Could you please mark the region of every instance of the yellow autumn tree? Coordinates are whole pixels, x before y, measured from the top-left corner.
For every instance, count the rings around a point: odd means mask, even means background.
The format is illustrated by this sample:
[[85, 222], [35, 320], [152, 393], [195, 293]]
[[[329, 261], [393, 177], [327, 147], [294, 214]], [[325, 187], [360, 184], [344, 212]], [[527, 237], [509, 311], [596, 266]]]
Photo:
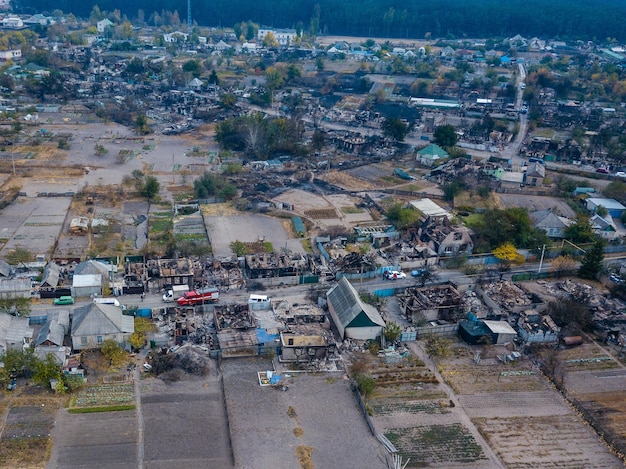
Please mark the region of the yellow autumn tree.
[[524, 256], [520, 255], [517, 251], [514, 245], [510, 242], [506, 242], [493, 250], [493, 255], [503, 263], [522, 263], [524, 260]]

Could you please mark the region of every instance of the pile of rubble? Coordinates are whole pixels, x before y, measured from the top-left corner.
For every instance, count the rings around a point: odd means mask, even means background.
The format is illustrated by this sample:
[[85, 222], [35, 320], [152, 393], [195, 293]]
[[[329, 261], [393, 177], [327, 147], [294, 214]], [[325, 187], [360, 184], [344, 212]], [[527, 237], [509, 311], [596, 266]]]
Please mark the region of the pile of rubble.
[[187, 343], [182, 346], [170, 349], [165, 353], [153, 357], [151, 361], [152, 371], [157, 375], [170, 372], [174, 370], [180, 370], [190, 375], [203, 376], [207, 375], [211, 371], [213, 364], [205, 347], [200, 346], [189, 343]]
[[489, 309], [476, 294], [474, 291], [468, 290], [464, 294], [462, 299], [463, 307], [463, 312], [471, 312], [478, 318], [487, 318], [489, 311]]
[[499, 281], [487, 284], [482, 287], [483, 291], [495, 302], [506, 309], [510, 309], [522, 306], [529, 306], [532, 304], [532, 300], [526, 291], [509, 281], [504, 281]]
[[623, 316], [624, 305], [622, 301], [611, 296], [594, 287], [583, 282], [579, 282], [569, 279], [563, 281], [546, 284], [546, 288], [552, 295], [562, 297], [566, 296], [571, 298], [578, 303], [588, 306], [594, 314], [594, 320], [599, 321], [611, 318], [615, 319], [616, 316]]

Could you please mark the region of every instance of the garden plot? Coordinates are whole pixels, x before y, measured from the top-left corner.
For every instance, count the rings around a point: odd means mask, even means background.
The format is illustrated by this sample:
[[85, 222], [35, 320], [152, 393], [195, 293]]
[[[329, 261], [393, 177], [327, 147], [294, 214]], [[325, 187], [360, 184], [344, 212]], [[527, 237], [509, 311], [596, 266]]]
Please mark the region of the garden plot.
[[599, 440], [597, 436], [589, 426], [578, 416], [571, 413], [567, 415], [533, 417], [476, 419], [475, 422], [482, 433], [509, 469], [532, 468], [576, 468], [613, 469], [624, 466]]
[[473, 467], [480, 467], [480, 461], [486, 461], [486, 457], [481, 447], [467, 429], [459, 423], [447, 425], [429, 425], [406, 428], [392, 428], [385, 431], [385, 435], [396, 447], [405, 460], [410, 457], [409, 467], [439, 467], [448, 468], [453, 466], [460, 468], [467, 464]]
[[373, 221], [372, 218], [368, 210], [358, 207], [360, 200], [344, 194], [334, 194], [326, 197], [329, 202], [341, 212], [341, 216], [344, 221], [353, 224]]
[[55, 421], [55, 415], [63, 400], [44, 394], [39, 394], [40, 390], [30, 386], [16, 390], [10, 399], [3, 400], [0, 404], [0, 430], [1, 434], [0, 445], [0, 468], [18, 468], [26, 467], [39, 468], [44, 467], [50, 444], [50, 434]]
[[54, 422], [56, 408], [43, 405], [31, 406], [16, 406], [9, 409], [2, 435], [2, 440], [15, 440], [48, 438], [50, 434], [50, 430]]
[[404, 183], [405, 181], [399, 178], [393, 176], [393, 168], [383, 164], [373, 164], [371, 165], [361, 166], [344, 171], [353, 177], [378, 185], [379, 188], [382, 187], [397, 185]]
[[372, 183], [360, 178], [355, 177], [347, 172], [337, 171], [329, 171], [318, 178], [346, 190], [351, 191], [363, 191], [380, 189], [380, 184]]
[[527, 392], [545, 390], [546, 386], [544, 380], [525, 364], [517, 364], [513, 367], [505, 365], [483, 365], [455, 364], [445, 364], [442, 374], [457, 394], [477, 394], [499, 392]]
[[126, 405], [133, 404], [134, 400], [134, 390], [132, 384], [112, 384], [108, 385], [104, 384], [103, 385], [91, 386], [86, 387], [80, 390], [72, 403], [72, 408], [78, 408], [101, 407]]

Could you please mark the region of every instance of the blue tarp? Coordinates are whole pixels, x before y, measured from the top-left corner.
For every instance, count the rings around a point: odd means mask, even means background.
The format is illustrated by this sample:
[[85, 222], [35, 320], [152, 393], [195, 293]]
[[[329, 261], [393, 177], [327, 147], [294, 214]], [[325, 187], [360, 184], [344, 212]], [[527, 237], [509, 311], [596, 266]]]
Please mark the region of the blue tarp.
[[269, 334], [266, 330], [261, 328], [257, 328], [256, 330], [256, 334], [257, 340], [260, 345], [263, 344], [269, 344], [275, 341], [280, 339], [280, 338], [279, 334]]
[[270, 379], [270, 384], [277, 384], [282, 378], [282, 376], [280, 375], [273, 375]]

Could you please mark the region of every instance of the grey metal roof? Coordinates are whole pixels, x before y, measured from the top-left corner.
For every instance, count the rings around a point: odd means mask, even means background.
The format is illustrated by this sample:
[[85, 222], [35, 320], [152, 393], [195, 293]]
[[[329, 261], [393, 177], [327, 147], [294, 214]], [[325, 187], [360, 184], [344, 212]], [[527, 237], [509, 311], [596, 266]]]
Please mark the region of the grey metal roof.
[[59, 266], [53, 262], [49, 262], [45, 267], [42, 276], [41, 285], [44, 286], [57, 287], [59, 284], [60, 275]]
[[35, 347], [39, 346], [46, 341], [50, 341], [51, 343], [59, 346], [63, 345], [65, 335], [66, 335], [69, 329], [69, 310], [60, 310], [48, 314], [48, 318], [45, 324], [41, 328], [35, 341]]
[[85, 306], [76, 308], [73, 313], [71, 332], [72, 336], [87, 336], [111, 334], [124, 333], [130, 333], [134, 332], [134, 317], [123, 315], [121, 308], [113, 305], [93, 303]]
[[376, 308], [363, 302], [360, 298], [357, 291], [344, 276], [339, 281], [337, 285], [330, 289], [327, 294], [328, 301], [332, 303], [338, 319], [341, 324], [345, 329], [361, 312], [365, 313], [371, 321], [380, 326], [384, 327], [385, 323]]
[[110, 270], [107, 265], [98, 261], [90, 260], [79, 263], [74, 270], [74, 276], [78, 275], [99, 274], [107, 277]]
[[6, 261], [2, 260], [0, 260], [0, 276], [6, 277], [10, 277], [13, 271], [13, 269]]
[[0, 348], [8, 349], [12, 345], [21, 347], [24, 339], [26, 338], [30, 340], [34, 334], [34, 330], [29, 325], [29, 319], [25, 317], [17, 317], [4, 313], [0, 313]]

